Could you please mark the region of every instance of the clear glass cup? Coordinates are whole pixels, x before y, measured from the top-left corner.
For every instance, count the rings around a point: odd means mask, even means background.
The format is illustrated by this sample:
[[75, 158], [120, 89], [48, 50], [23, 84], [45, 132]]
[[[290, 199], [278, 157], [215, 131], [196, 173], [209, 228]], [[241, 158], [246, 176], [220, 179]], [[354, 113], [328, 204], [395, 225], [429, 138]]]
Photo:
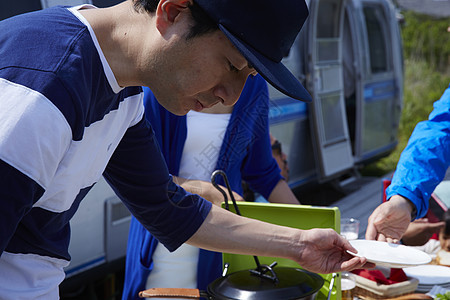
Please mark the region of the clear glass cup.
[[342, 272], [341, 275], [341, 284], [342, 300], [353, 300], [354, 296], [354, 292], [356, 285], [356, 275], [350, 272]]
[[359, 228], [360, 222], [358, 219], [352, 218], [342, 218], [341, 221], [341, 235], [345, 237], [348, 240], [353, 240], [358, 239], [359, 233]]

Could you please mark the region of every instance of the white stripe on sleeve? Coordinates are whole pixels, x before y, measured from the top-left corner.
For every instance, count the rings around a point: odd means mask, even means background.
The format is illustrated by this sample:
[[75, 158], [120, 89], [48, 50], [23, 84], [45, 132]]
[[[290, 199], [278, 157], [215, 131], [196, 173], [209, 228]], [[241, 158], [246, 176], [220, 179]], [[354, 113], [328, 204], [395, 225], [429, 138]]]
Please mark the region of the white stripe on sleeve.
[[67, 149], [72, 139], [71, 129], [62, 113], [43, 95], [27, 87], [0, 78], [0, 131], [0, 158], [38, 183], [44, 188], [47, 188], [53, 177], [60, 161]]

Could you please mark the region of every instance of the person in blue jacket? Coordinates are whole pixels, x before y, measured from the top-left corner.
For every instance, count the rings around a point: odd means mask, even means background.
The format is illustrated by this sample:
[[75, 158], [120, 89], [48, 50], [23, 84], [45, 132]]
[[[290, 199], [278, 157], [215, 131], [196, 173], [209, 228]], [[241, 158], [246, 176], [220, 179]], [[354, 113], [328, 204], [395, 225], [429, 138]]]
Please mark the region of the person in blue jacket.
[[[242, 179], [251, 187], [272, 202], [300, 204], [280, 173], [280, 169], [272, 153], [268, 119], [269, 101], [267, 84], [261, 76], [257, 75], [248, 79], [239, 100], [233, 107], [217, 109], [212, 113], [200, 113], [192, 112], [185, 116], [177, 116], [164, 109], [158, 102], [150, 89], [144, 88], [144, 100], [146, 117], [150, 122], [172, 175], [187, 191], [197, 188], [196, 192], [218, 205], [224, 200], [222, 194], [209, 183], [212, 171], [219, 169], [225, 172], [236, 199], [242, 201]], [[138, 292], [151, 287], [170, 287], [206, 289], [208, 284], [221, 276], [222, 268], [221, 253], [195, 248], [187, 245], [173, 253], [168, 252], [158, 242], [134, 217], [131, 222], [127, 250], [125, 279], [122, 299], [138, 299]], [[199, 122], [200, 126], [217, 127], [222, 126], [222, 132], [217, 132], [213, 129], [196, 131], [195, 122]], [[224, 180], [219, 176], [216, 181], [223, 186]], [[216, 144], [214, 144], [215, 137], [209, 135], [218, 135]], [[216, 152], [216, 156], [212, 157], [212, 152]], [[204, 181], [199, 183], [198, 178]]]
[[398, 163], [390, 185], [386, 191], [387, 201], [376, 208], [369, 218], [366, 234], [366, 239], [376, 239], [381, 241], [398, 242], [408, 227], [410, 222], [415, 219], [424, 217], [428, 210], [430, 197], [435, 188], [443, 179], [450, 164], [450, 85], [444, 92], [440, 99], [433, 104], [434, 108], [428, 119], [417, 124], [402, 154]]

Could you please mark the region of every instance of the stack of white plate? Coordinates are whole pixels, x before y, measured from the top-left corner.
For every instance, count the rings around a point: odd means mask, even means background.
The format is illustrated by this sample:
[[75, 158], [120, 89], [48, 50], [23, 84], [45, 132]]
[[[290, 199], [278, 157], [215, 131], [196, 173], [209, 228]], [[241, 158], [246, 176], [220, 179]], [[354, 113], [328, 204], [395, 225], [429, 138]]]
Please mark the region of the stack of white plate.
[[419, 281], [418, 287], [415, 292], [426, 293], [431, 290], [433, 286], [437, 285], [450, 290], [450, 267], [443, 266], [437, 265], [423, 265], [419, 266], [409, 267], [403, 269], [405, 273], [409, 277], [416, 277]]

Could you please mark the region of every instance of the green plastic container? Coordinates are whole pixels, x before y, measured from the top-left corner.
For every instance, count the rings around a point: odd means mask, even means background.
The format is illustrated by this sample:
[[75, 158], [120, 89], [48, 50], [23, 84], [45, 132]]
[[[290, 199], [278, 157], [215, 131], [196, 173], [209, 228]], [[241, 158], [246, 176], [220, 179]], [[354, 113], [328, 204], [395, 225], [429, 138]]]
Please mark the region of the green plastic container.
[[[268, 203], [238, 202], [239, 210], [242, 216], [248, 217], [279, 225], [302, 229], [321, 228], [330, 228], [335, 229], [339, 234], [340, 230], [340, 210], [336, 207], [319, 207], [304, 205], [296, 205]], [[223, 253], [223, 262], [229, 264], [228, 273], [246, 269], [255, 269], [256, 265], [253, 256]], [[269, 265], [276, 260], [278, 266], [301, 268], [297, 263], [289, 259], [258, 256], [260, 263]], [[332, 274], [319, 274], [324, 278], [325, 282], [318, 294], [316, 299], [327, 299]], [[335, 280], [332, 292], [331, 299], [341, 299], [340, 279], [339, 274]], [[230, 211], [235, 212], [233, 205], [229, 202]], [[225, 202], [221, 205], [225, 209]]]

